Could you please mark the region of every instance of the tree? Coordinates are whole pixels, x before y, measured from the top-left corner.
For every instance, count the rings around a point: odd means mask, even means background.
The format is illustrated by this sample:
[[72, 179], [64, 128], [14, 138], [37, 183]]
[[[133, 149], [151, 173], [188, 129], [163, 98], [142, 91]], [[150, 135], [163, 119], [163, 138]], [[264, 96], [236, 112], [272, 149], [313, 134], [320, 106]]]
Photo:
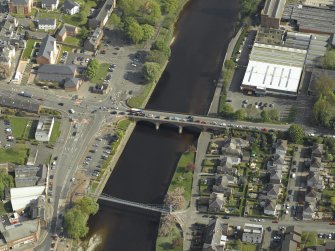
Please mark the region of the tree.
[[233, 115], [234, 111], [233, 107], [229, 104], [227, 103], [223, 103], [221, 106], [221, 114], [226, 117], [231, 117]]
[[88, 38], [89, 34], [89, 31], [84, 27], [83, 26], [80, 30], [80, 34], [79, 35], [82, 41], [84, 41]]
[[64, 218], [65, 229], [70, 238], [77, 239], [82, 238], [86, 236], [89, 230], [86, 224], [87, 224], [88, 216], [85, 214], [79, 209], [75, 207], [73, 207], [66, 212]]
[[181, 244], [181, 239], [177, 237], [173, 239], [172, 242], [172, 247], [175, 248], [179, 247]]
[[270, 120], [273, 121], [278, 121], [279, 119], [279, 113], [277, 109], [271, 109], [269, 110], [268, 111], [268, 115]]
[[137, 44], [142, 41], [144, 37], [144, 33], [142, 28], [140, 24], [134, 19], [128, 24], [128, 25], [126, 29], [127, 34], [132, 41], [136, 44]]
[[8, 174], [9, 173], [4, 170], [1, 170], [0, 173], [0, 198], [3, 199], [5, 194], [4, 193], [6, 188], [9, 188], [14, 187], [14, 181], [12, 176]]
[[335, 81], [328, 77], [329, 76], [321, 75], [315, 82], [314, 88], [316, 96], [319, 97], [322, 95], [325, 96], [334, 95], [333, 93], [335, 89]]
[[161, 39], [160, 40], [156, 40], [153, 44], [152, 43], [151, 50], [157, 50], [165, 54], [166, 57], [169, 57], [171, 53], [171, 49], [170, 48], [167, 44], [166, 42]]
[[186, 166], [186, 171], [191, 171], [192, 173], [195, 169], [195, 164], [190, 162], [190, 164], [189, 162]]
[[159, 236], [167, 236], [171, 232], [173, 224], [175, 224], [175, 218], [170, 214], [163, 216], [161, 220], [161, 224], [159, 230]]
[[140, 22], [141, 23], [147, 23], [153, 25], [155, 25], [160, 21], [161, 17], [161, 11], [160, 6], [158, 2], [154, 0], [145, 0], [147, 1], [142, 1], [137, 11], [139, 15], [138, 14], [138, 19]]
[[323, 66], [328, 69], [335, 69], [335, 50], [330, 50], [326, 52], [324, 57], [323, 60]]
[[329, 127], [332, 116], [331, 115], [331, 108], [330, 104], [323, 95], [321, 95], [313, 106], [312, 113], [317, 124], [327, 127]]
[[241, 109], [237, 109], [239, 110], [235, 111], [234, 115], [234, 119], [238, 120], [242, 120], [245, 119], [246, 115], [246, 114], [245, 110]]
[[182, 187], [178, 187], [173, 190], [167, 193], [166, 198], [165, 200], [166, 204], [170, 205], [175, 209], [180, 209], [184, 207], [185, 203], [184, 192], [184, 188]]
[[270, 119], [268, 112], [269, 111], [263, 110], [260, 115], [262, 119], [263, 122], [267, 122], [271, 120]]
[[25, 31], [24, 38], [26, 40], [30, 39], [30, 36], [29, 31]]
[[87, 75], [91, 81], [95, 76], [96, 76], [98, 68], [99, 68], [99, 64], [97, 60], [95, 59], [91, 60], [88, 64], [87, 69]]
[[161, 0], [161, 9], [164, 14], [171, 14], [175, 13], [178, 7], [178, 1], [176, 0]]
[[167, 59], [167, 58], [164, 54], [164, 53], [158, 50], [151, 50], [148, 55], [147, 57], [147, 61], [149, 62], [153, 62], [157, 63], [162, 66], [164, 65]]
[[77, 201], [76, 200], [75, 207], [76, 207], [81, 210], [84, 214], [91, 215], [93, 215], [97, 213], [99, 209], [99, 205], [93, 198], [89, 197], [84, 197]]
[[155, 30], [153, 26], [148, 24], [145, 24], [141, 26], [143, 31], [143, 41], [146, 41], [150, 39], [154, 36], [155, 32]]
[[143, 67], [142, 71], [146, 80], [151, 82], [153, 81], [157, 81], [159, 79], [161, 72], [161, 67], [158, 63], [150, 62], [146, 62]]
[[112, 24], [114, 28], [118, 29], [122, 29], [123, 25], [122, 24], [121, 19], [118, 15], [113, 12], [111, 15], [110, 20], [111, 20], [111, 24]]
[[288, 130], [288, 137], [291, 142], [296, 143], [300, 143], [305, 135], [305, 133], [303, 127], [299, 125], [295, 124], [292, 124]]

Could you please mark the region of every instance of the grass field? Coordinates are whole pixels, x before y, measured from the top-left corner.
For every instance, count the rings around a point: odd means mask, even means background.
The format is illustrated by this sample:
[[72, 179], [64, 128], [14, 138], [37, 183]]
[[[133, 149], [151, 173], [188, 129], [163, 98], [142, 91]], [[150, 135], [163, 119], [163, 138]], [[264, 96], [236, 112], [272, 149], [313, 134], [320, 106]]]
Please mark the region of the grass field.
[[67, 36], [64, 42], [64, 43], [69, 44], [75, 46], [80, 46], [81, 42], [80, 38], [71, 36]]
[[104, 64], [100, 64], [98, 70], [97, 68], [96, 76], [89, 82], [96, 84], [102, 84], [108, 72], [109, 64], [103, 63]]
[[170, 191], [174, 190], [177, 187], [183, 187], [185, 191], [184, 196], [187, 204], [189, 202], [191, 195], [192, 184], [193, 172], [189, 171], [187, 171], [186, 166], [190, 163], [194, 163], [195, 152], [186, 152], [181, 155], [181, 156], [177, 165], [177, 167], [174, 175], [170, 185], [169, 190]]
[[117, 129], [125, 131], [128, 127], [130, 123], [130, 120], [126, 119], [119, 121], [117, 125]]
[[27, 149], [24, 144], [17, 144], [13, 147], [8, 149], [0, 149], [0, 161], [1, 163], [5, 162], [9, 162], [21, 165], [25, 163], [25, 159], [27, 158]]
[[61, 124], [60, 120], [55, 120], [52, 132], [50, 138], [49, 142], [51, 143], [55, 143], [59, 137], [61, 132], [60, 130], [60, 126]]
[[40, 41], [39, 40], [33, 39], [29, 39], [26, 44], [26, 47], [23, 52], [22, 59], [25, 60], [29, 59], [31, 57], [32, 51], [36, 42]]
[[139, 96], [135, 96], [127, 100], [127, 104], [131, 107], [136, 108], [143, 108], [144, 102], [149, 94], [151, 89], [153, 85], [153, 83], [149, 83], [147, 84], [146, 84], [142, 92]]
[[31, 122], [30, 120], [26, 118], [13, 117], [9, 119], [11, 124], [12, 133], [15, 138], [24, 138], [26, 130], [27, 131], [29, 131], [30, 128], [29, 123], [31, 126]]
[[[156, 244], [156, 251], [182, 251], [183, 249], [182, 242], [183, 242], [180, 231], [179, 230], [175, 225], [172, 229], [172, 230], [168, 236], [163, 237], [159, 236], [157, 239]], [[181, 245], [177, 247], [173, 247], [172, 243], [174, 239], [176, 239], [177, 237], [180, 241]]]

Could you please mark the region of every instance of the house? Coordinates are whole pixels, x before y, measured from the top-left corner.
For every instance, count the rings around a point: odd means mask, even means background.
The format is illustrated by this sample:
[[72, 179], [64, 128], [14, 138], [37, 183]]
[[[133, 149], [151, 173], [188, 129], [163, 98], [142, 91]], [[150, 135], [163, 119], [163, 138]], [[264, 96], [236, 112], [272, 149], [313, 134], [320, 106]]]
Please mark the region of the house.
[[42, 186], [46, 184], [47, 172], [47, 168], [44, 164], [39, 166], [17, 166], [14, 168], [15, 176], [15, 187], [19, 187]]
[[87, 50], [92, 51], [96, 50], [101, 41], [101, 40], [103, 36], [103, 31], [100, 27], [96, 28], [92, 34], [89, 38], [89, 39], [84, 42], [84, 48]]
[[314, 204], [310, 203], [305, 203], [303, 210], [303, 220], [312, 220], [314, 217], [314, 212], [315, 208]]
[[46, 218], [45, 210], [46, 206], [46, 202], [44, 196], [40, 196], [34, 201], [30, 204], [30, 209], [29, 214], [32, 219], [38, 219], [45, 220]]
[[225, 154], [237, 157], [242, 157], [243, 155], [242, 148], [245, 148], [249, 146], [249, 142], [245, 140], [238, 138], [226, 138], [223, 143], [221, 150], [223, 154]]
[[284, 235], [284, 240], [282, 243], [281, 251], [294, 251], [298, 250], [298, 246], [300, 246], [301, 242], [301, 237], [302, 233], [301, 229], [295, 226], [287, 226]]
[[285, 162], [284, 157], [283, 155], [276, 154], [271, 157], [271, 158], [267, 163], [267, 170], [282, 170], [283, 166]]
[[221, 211], [226, 203], [226, 198], [223, 193], [218, 193], [212, 192], [209, 199], [209, 204], [208, 211], [211, 212], [217, 212]]
[[275, 154], [281, 155], [285, 156], [286, 155], [287, 147], [287, 140], [283, 140], [279, 139], [279, 141], [278, 139], [275, 145]]
[[272, 215], [273, 216], [277, 215], [276, 202], [273, 200], [269, 200], [265, 207], [264, 208], [264, 214], [268, 215]]
[[12, 72], [13, 61], [15, 56], [15, 47], [11, 45], [10, 44], [9, 42], [5, 41], [3, 41], [0, 45], [0, 78], [7, 78], [11, 76]]
[[314, 143], [312, 147], [312, 157], [317, 157], [321, 158], [323, 153], [323, 145], [321, 144]]
[[39, 186], [33, 185], [35, 186], [10, 188], [10, 199], [13, 211], [19, 211], [24, 209], [29, 206], [30, 203], [35, 200], [40, 196], [45, 194], [46, 186], [44, 185]]
[[278, 184], [268, 184], [268, 185], [265, 190], [265, 192], [268, 198], [273, 199], [277, 199], [278, 195], [279, 195], [280, 185]]
[[310, 171], [313, 172], [318, 172], [322, 170], [323, 170], [323, 166], [321, 160], [321, 158], [317, 157], [313, 157], [311, 158], [310, 167]]
[[270, 173], [270, 183], [273, 184], [279, 184], [281, 183], [282, 175], [282, 171], [280, 170], [272, 170]]
[[64, 90], [68, 92], [73, 91], [77, 91], [80, 87], [82, 83], [82, 80], [78, 78], [69, 78], [65, 80], [64, 85]]
[[12, 14], [18, 14], [27, 16], [30, 15], [33, 5], [33, 0], [11, 0], [8, 2], [9, 8], [9, 12]]
[[37, 54], [36, 60], [37, 64], [43, 64], [41, 65], [48, 64], [53, 64], [56, 62], [58, 51], [55, 38], [50, 36], [51, 35], [48, 35], [42, 39], [39, 50]]
[[320, 194], [312, 188], [308, 188], [305, 195], [305, 201], [309, 203], [315, 203], [319, 198], [320, 200]]
[[52, 18], [45, 18], [37, 20], [38, 28], [40, 30], [48, 31], [49, 30], [55, 30], [57, 26], [56, 25], [56, 19]]
[[219, 174], [237, 175], [237, 168], [231, 167], [231, 168], [224, 166], [218, 166], [216, 172]]
[[212, 219], [214, 220], [210, 220], [207, 226], [206, 230], [204, 243], [203, 248], [204, 251], [215, 251], [224, 250], [226, 245], [226, 243], [228, 240], [228, 233], [229, 225], [228, 223], [224, 223], [221, 219]]
[[35, 134], [35, 140], [44, 142], [48, 142], [50, 139], [52, 132], [54, 124], [54, 117], [40, 117]]
[[41, 5], [42, 9], [47, 9], [53, 11], [57, 9], [59, 4], [59, 0], [41, 0]]
[[0, 243], [0, 250], [17, 250], [18, 247], [23, 248], [23, 246], [28, 244], [35, 243], [39, 240], [41, 228], [39, 219], [33, 220], [28, 220], [20, 222], [16, 224], [11, 224], [8, 219], [4, 219], [2, 216], [2, 222], [0, 222], [0, 230], [1, 234]]
[[37, 79], [44, 81], [58, 82], [61, 83], [65, 82], [68, 79], [75, 78], [77, 71], [77, 66], [73, 65], [53, 64], [55, 65], [44, 65], [40, 66], [37, 72]]
[[92, 18], [89, 19], [88, 24], [90, 29], [101, 28], [103, 28], [107, 22], [110, 15], [115, 7], [116, 1], [114, 0], [106, 0], [101, 8], [97, 9], [92, 15]]
[[253, 243], [257, 244], [262, 243], [263, 230], [263, 226], [262, 225], [254, 224], [250, 224], [246, 223], [244, 226], [242, 238], [243, 243], [244, 242]]
[[320, 190], [324, 189], [324, 181], [323, 179], [318, 173], [310, 172], [308, 176], [307, 177], [307, 186], [312, 187], [313, 187], [318, 190]]
[[216, 175], [216, 180], [219, 181], [220, 185], [223, 186], [227, 187], [228, 186], [233, 186], [237, 185], [237, 178], [231, 175]]
[[57, 34], [56, 36], [56, 40], [60, 42], [64, 42], [67, 36], [76, 36], [78, 33], [78, 27], [72, 25], [66, 24], [64, 24]]
[[64, 1], [63, 10], [64, 12], [69, 15], [73, 15], [79, 13], [80, 7], [81, 6], [77, 3], [71, 0], [66, 0]]

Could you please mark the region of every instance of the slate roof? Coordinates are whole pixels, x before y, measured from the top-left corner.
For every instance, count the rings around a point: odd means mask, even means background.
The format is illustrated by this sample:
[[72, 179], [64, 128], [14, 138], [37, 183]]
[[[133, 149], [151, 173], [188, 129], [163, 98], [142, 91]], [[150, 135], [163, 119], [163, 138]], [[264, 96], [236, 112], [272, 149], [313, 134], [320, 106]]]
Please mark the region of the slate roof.
[[76, 6], [81, 6], [75, 2], [71, 0], [65, 0], [64, 5], [64, 10], [70, 10], [74, 8]]
[[271, 211], [275, 211], [276, 205], [274, 201], [269, 201], [269, 202], [265, 208], [263, 209], [266, 210]]
[[50, 5], [55, 4], [57, 3], [57, 0], [41, 0], [41, 4], [43, 5], [44, 4], [48, 6], [52, 6]]
[[277, 140], [276, 147], [276, 149], [286, 151], [287, 149], [287, 140]]
[[311, 167], [319, 168], [319, 170], [322, 166], [321, 159], [317, 157], [312, 157], [311, 162]]
[[64, 87], [67, 88], [76, 87], [78, 84], [80, 80], [78, 79], [80, 78], [69, 78], [65, 80]]
[[45, 65], [41, 65], [38, 70], [38, 73], [58, 74], [65, 74], [63, 75], [75, 74], [76, 70], [76, 66], [74, 65], [53, 64], [52, 64], [43, 64]]
[[11, 0], [11, 2], [15, 5], [28, 5], [29, 1], [30, 0]]
[[41, 18], [43, 19], [39, 19], [38, 22], [39, 25], [55, 25], [56, 23], [56, 19], [48, 18]]
[[280, 187], [280, 185], [276, 184], [269, 184], [269, 185], [266, 190], [267, 191], [267, 195], [270, 196], [278, 196], [279, 191]]
[[37, 55], [37, 57], [38, 57], [42, 56], [48, 59], [50, 59], [51, 53], [52, 52], [54, 48], [54, 44], [56, 41], [57, 40], [53, 37], [49, 35], [47, 35], [47, 36], [43, 38], [41, 43], [40, 46], [39, 51]]

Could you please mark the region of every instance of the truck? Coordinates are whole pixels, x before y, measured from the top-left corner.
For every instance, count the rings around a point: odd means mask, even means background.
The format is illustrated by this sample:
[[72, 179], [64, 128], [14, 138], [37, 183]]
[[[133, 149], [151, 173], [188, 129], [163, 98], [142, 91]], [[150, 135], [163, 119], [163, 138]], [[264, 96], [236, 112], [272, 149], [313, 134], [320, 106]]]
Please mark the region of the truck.
[[31, 93], [22, 91], [22, 92], [19, 93], [19, 95], [24, 97], [31, 98], [33, 97], [33, 94]]
[[131, 108], [130, 107], [129, 112], [134, 113], [138, 112], [142, 112], [142, 109], [135, 108]]

